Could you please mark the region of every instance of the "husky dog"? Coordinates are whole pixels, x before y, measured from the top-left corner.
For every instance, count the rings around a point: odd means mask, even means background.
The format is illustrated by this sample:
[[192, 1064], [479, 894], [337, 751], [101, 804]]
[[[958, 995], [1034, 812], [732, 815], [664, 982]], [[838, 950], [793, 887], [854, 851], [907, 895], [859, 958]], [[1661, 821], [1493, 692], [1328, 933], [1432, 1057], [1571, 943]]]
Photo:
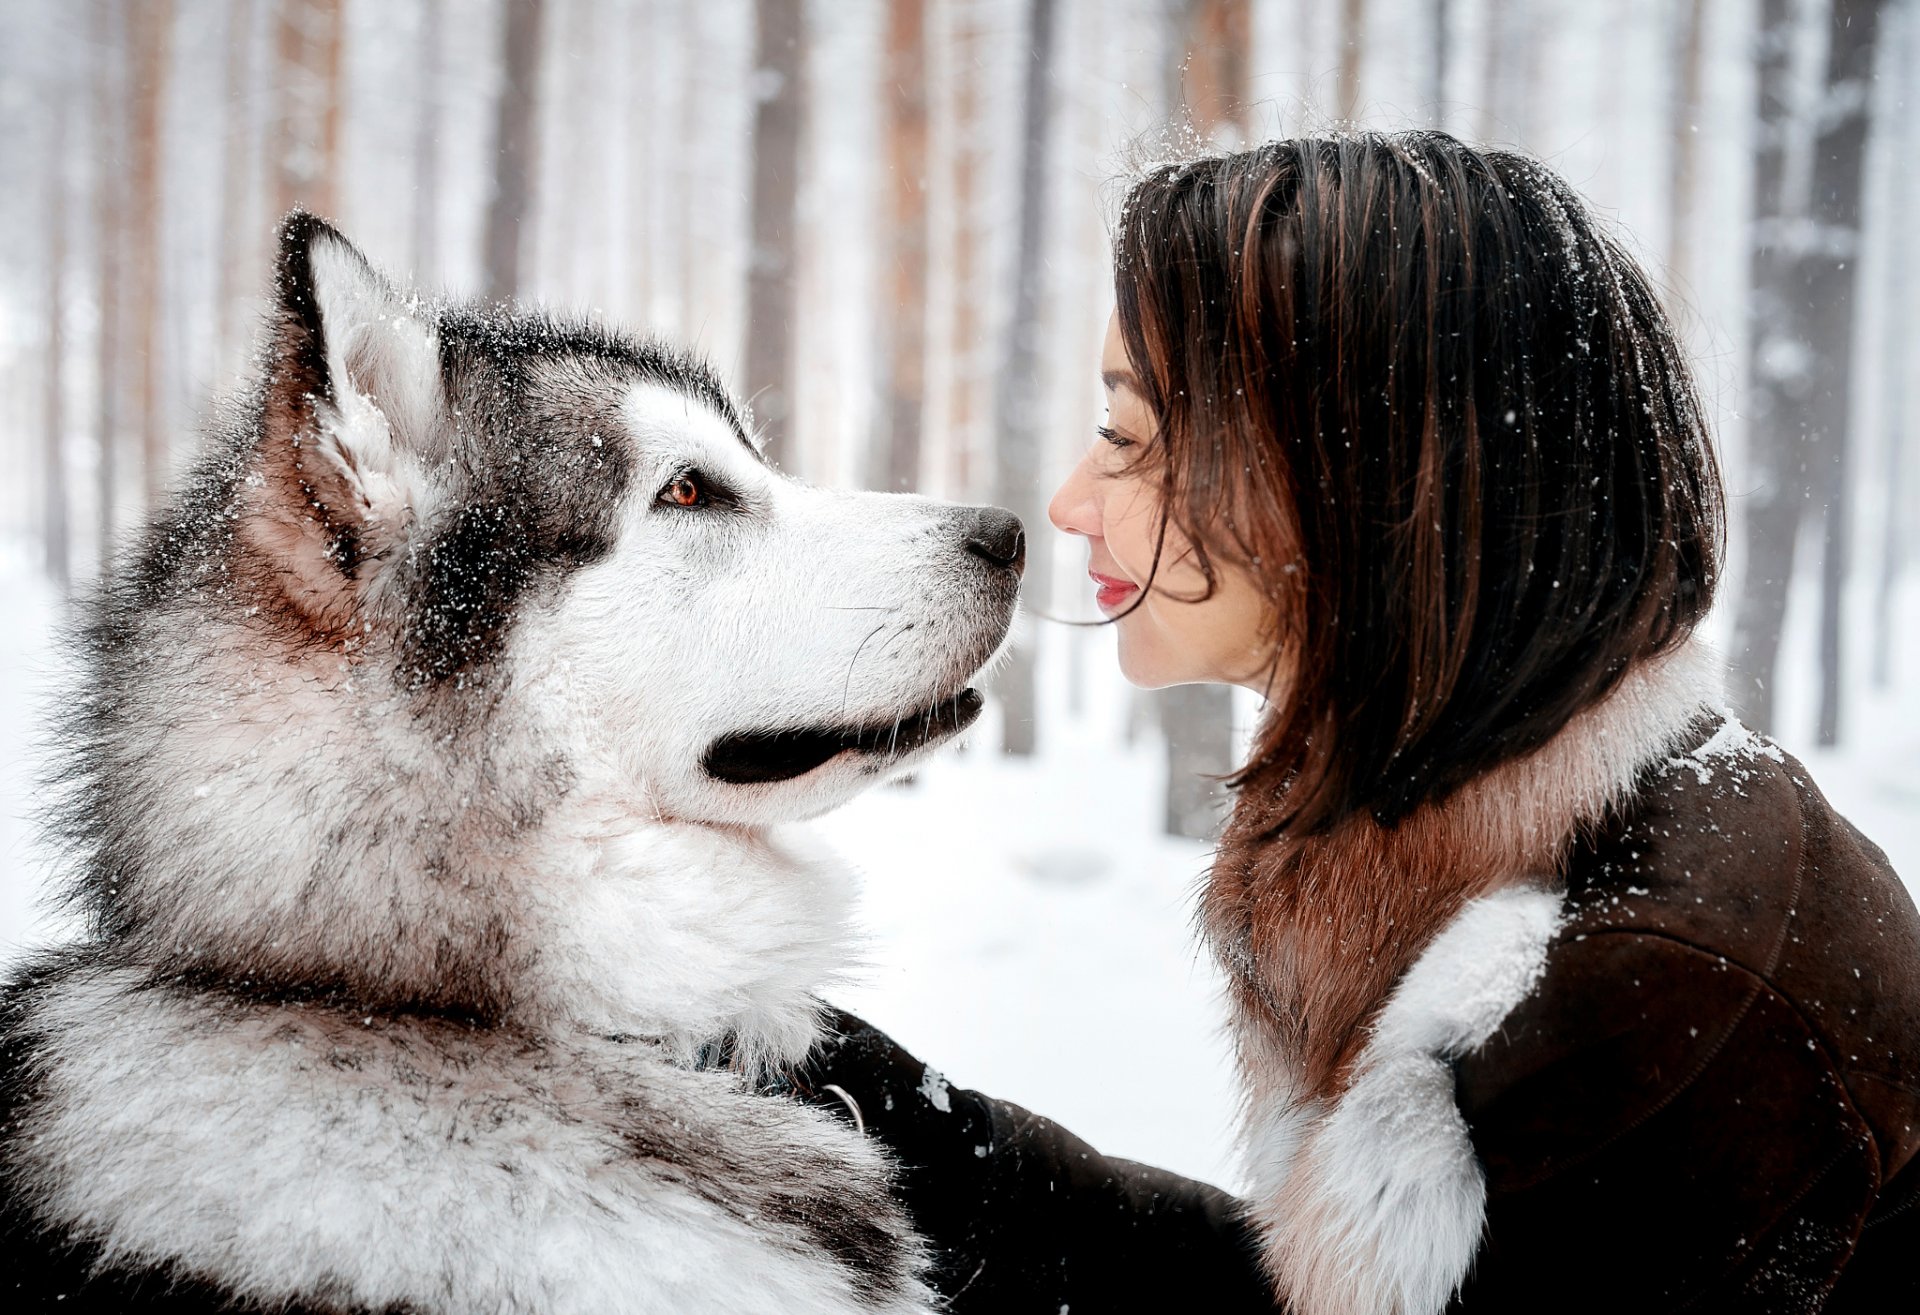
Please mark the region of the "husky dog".
[[0, 996], [0, 1304], [13, 1311], [544, 1312], [926, 1311], [922, 1247], [890, 1197], [888, 1163], [849, 1126], [761, 1079], [803, 1059], [821, 1029], [815, 992], [842, 964], [848, 880], [773, 825], [818, 814], [915, 761], [974, 719], [981, 701], [967, 683], [1005, 641], [1024, 559], [1021, 526], [1009, 513], [902, 496], [813, 490], [772, 470], [716, 377], [676, 351], [506, 308], [430, 307], [397, 294], [334, 229], [296, 212], [282, 229], [273, 315], [257, 384], [88, 618], [53, 814], [90, 935], [26, 963]]

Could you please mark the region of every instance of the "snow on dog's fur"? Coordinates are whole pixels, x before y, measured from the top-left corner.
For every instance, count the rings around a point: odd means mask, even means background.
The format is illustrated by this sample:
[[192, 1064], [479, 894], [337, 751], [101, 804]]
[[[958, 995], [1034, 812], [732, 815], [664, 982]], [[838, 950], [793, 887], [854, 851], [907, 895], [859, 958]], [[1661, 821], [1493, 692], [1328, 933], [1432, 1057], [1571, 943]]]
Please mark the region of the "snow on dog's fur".
[[801, 1060], [818, 1035], [817, 991], [842, 964], [847, 879], [774, 825], [823, 812], [952, 736], [980, 707], [967, 682], [1004, 642], [1022, 562], [1018, 523], [1004, 513], [901, 496], [811, 490], [769, 468], [724, 389], [699, 365], [670, 350], [512, 310], [428, 306], [395, 293], [331, 228], [298, 213], [283, 228], [276, 304], [257, 388], [220, 426], [202, 463], [87, 618], [54, 819], [72, 857], [68, 896], [89, 915], [90, 936], [32, 961], [8, 987], [0, 1020], [0, 1247], [10, 1293], [34, 1308], [142, 1310], [189, 1298], [201, 1309], [485, 1311], [922, 1311], [919, 1244], [890, 1198], [885, 1160], [839, 1120], [764, 1090], [763, 1075]]

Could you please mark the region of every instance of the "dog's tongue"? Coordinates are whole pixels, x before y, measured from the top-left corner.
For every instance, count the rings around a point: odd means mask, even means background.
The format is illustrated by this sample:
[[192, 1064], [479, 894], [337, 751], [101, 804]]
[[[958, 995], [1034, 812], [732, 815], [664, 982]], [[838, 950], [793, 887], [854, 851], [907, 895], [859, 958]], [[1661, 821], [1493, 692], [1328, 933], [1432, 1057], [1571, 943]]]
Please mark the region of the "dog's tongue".
[[703, 769], [716, 780], [732, 784], [766, 784], [790, 780], [807, 774], [840, 754], [851, 751], [883, 758], [896, 758], [963, 729], [978, 717], [984, 703], [979, 692], [970, 688], [951, 699], [882, 726], [856, 727], [830, 727], [734, 732], [715, 740], [702, 756]]

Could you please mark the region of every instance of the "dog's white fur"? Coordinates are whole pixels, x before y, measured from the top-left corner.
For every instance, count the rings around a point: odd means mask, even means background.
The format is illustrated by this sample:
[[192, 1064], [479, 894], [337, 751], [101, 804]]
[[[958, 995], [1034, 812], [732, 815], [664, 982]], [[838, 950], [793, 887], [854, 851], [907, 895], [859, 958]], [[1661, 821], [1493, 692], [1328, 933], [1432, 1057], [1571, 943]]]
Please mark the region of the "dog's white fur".
[[[1537, 985], [1562, 916], [1563, 896], [1549, 873], [1475, 899], [1437, 934], [1399, 983], [1378, 1016], [1346, 1089], [1332, 1102], [1305, 1099], [1281, 1086], [1253, 1093], [1246, 1112], [1243, 1145], [1254, 1220], [1292, 1308], [1304, 1315], [1439, 1315], [1465, 1280], [1479, 1247], [1485, 1220], [1486, 1182], [1456, 1101], [1450, 1062], [1483, 1045]], [[1648, 769], [1667, 760], [1695, 717], [1720, 701], [1720, 661], [1702, 642], [1692, 640], [1673, 654], [1631, 672], [1608, 698], [1531, 757], [1499, 784], [1518, 810], [1543, 795], [1569, 803], [1564, 815], [1589, 823], [1630, 794]], [[1268, 1054], [1271, 1043], [1250, 1035], [1264, 1072], [1285, 1071], [1286, 1057]]]
[[563, 1312], [925, 1310], [923, 1295], [867, 1306], [823, 1253], [769, 1248], [773, 1224], [745, 1220], [660, 1177], [623, 1150], [622, 1134], [637, 1113], [611, 1096], [643, 1091], [653, 1118], [671, 1117], [718, 1139], [749, 1120], [766, 1128], [786, 1159], [798, 1149], [865, 1168], [869, 1185], [885, 1182], [877, 1152], [810, 1110], [743, 1094], [726, 1074], [691, 1072], [637, 1058], [630, 1047], [582, 1033], [564, 1041], [524, 1041], [507, 1063], [490, 1040], [434, 1036], [369, 1018], [358, 1036], [298, 1011], [238, 1008], [214, 1016], [138, 987], [135, 974], [104, 972], [70, 983], [34, 1022], [50, 1035], [51, 1087], [32, 1132], [33, 1176], [49, 1185], [42, 1216], [107, 1244], [101, 1263], [137, 1266], [166, 1258], [265, 1305], [323, 1298], [370, 1309]]
[[[141, 660], [137, 735], [108, 736], [91, 765], [130, 798], [141, 869], [108, 895], [125, 914], [115, 947], [26, 997], [38, 1084], [8, 1167], [43, 1223], [102, 1248], [102, 1265], [169, 1266], [266, 1304], [310, 1300], [432, 1311], [924, 1311], [932, 1298], [914, 1279], [876, 1297], [808, 1231], [809, 1201], [857, 1214], [885, 1203], [888, 1171], [877, 1151], [824, 1112], [751, 1093], [754, 1074], [802, 1059], [819, 1035], [817, 992], [844, 967], [848, 877], [776, 824], [821, 813], [926, 753], [843, 754], [794, 781], [737, 786], [703, 773], [701, 751], [723, 732], [885, 722], [952, 696], [1001, 644], [1012, 598], [985, 599], [946, 507], [918, 498], [809, 489], [778, 475], [691, 391], [634, 382], [611, 410], [634, 472], [611, 552], [523, 600], [493, 674], [446, 717], [399, 680], [382, 629], [395, 624], [420, 536], [457, 498], [458, 401], [443, 396], [433, 316], [388, 288], [342, 240], [322, 231], [310, 257], [332, 382], [300, 451], [301, 468], [342, 489], [366, 558], [348, 584], [316, 548], [307, 512], [250, 467], [235, 503], [240, 537], [281, 566], [288, 591], [348, 590], [311, 603], [314, 616], [352, 618], [343, 639], [289, 653], [267, 641], [252, 610], [175, 602], [134, 618], [156, 650]], [[374, 1011], [345, 1025], [335, 1009], [153, 983], [204, 966], [215, 979], [295, 981], [333, 964], [400, 997], [462, 972], [484, 977], [506, 1014], [489, 1028]], [[654, 493], [691, 466], [736, 491], [750, 515], [684, 515]], [[560, 361], [540, 381], [558, 403], [603, 382]], [[735, 1071], [694, 1068], [700, 1048], [726, 1037]]]

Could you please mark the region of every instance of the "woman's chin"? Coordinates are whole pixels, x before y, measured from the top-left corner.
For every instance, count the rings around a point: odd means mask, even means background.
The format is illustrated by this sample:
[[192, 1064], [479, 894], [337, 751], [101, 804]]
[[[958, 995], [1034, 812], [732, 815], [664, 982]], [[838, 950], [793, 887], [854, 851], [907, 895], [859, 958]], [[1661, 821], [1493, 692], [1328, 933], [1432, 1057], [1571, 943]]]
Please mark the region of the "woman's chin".
[[1122, 628], [1119, 642], [1118, 663], [1123, 677], [1135, 687], [1149, 690], [1163, 688], [1200, 679], [1195, 673], [1182, 669], [1183, 665], [1155, 646], [1129, 642], [1129, 634]]

